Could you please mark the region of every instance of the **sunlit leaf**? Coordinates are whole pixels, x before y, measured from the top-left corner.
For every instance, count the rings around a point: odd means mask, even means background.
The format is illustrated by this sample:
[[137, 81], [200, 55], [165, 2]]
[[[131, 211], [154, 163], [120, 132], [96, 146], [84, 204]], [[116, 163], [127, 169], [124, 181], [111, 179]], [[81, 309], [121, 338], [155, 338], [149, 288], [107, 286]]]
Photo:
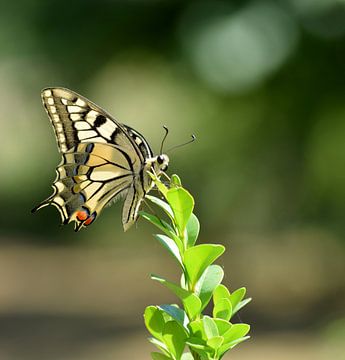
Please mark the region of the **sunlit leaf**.
[[214, 291], [213, 295], [213, 299], [214, 303], [217, 303], [220, 299], [225, 298], [229, 299], [230, 301], [230, 293], [226, 286], [222, 284], [219, 284]]
[[212, 318], [208, 316], [204, 316], [202, 320], [204, 329], [207, 339], [209, 339], [216, 336], [219, 336], [218, 328], [217, 328], [216, 324]]
[[183, 352], [185, 346], [185, 342], [187, 338], [187, 335], [181, 326], [175, 321], [170, 321], [165, 324], [163, 331], [163, 338], [166, 345], [169, 350], [169, 351], [175, 358], [180, 359], [181, 356]]
[[162, 305], [158, 306], [158, 308], [167, 313], [183, 327], [184, 327], [187, 332], [189, 332], [189, 330], [188, 326], [189, 320], [184, 310], [179, 308], [177, 305], [173, 305], [167, 304], [166, 305]]
[[159, 206], [172, 220], [174, 215], [172, 210], [169, 204], [166, 202], [157, 197], [150, 195], [146, 195], [146, 197], [145, 198], [149, 200], [153, 203], [158, 206]]
[[225, 339], [221, 336], [216, 336], [207, 340], [207, 345], [213, 349], [216, 350], [223, 344], [224, 340]]
[[177, 174], [173, 174], [171, 177], [171, 184], [176, 186], [181, 187], [182, 185], [181, 179], [180, 178]]
[[232, 315], [232, 306], [230, 300], [225, 298], [223, 298], [221, 299], [215, 303], [213, 310], [213, 317], [226, 320], [229, 321]]
[[194, 199], [188, 191], [183, 188], [170, 188], [166, 194], [166, 197], [173, 212], [176, 225], [179, 230], [179, 235], [183, 235], [185, 229], [193, 210], [194, 206]]
[[222, 268], [218, 265], [209, 265], [206, 269], [198, 281], [195, 287], [195, 292], [199, 297], [202, 303], [202, 311], [206, 307], [210, 300], [212, 296], [214, 290], [221, 282], [224, 276], [224, 272]]
[[161, 341], [153, 337], [150, 337], [147, 339], [167, 356], [169, 356], [169, 353], [167, 348], [165, 344]]
[[144, 316], [145, 324], [150, 333], [155, 337], [160, 340], [162, 340], [162, 332], [165, 324], [164, 319], [161, 313], [161, 311], [154, 306], [149, 306], [145, 309]]
[[231, 328], [225, 333], [223, 335], [225, 343], [229, 343], [240, 338], [244, 337], [249, 332], [250, 328], [251, 327], [247, 324], [233, 324]]
[[236, 306], [234, 310], [233, 308], [233, 315], [241, 309], [250, 302], [251, 302], [252, 299], [251, 298], [247, 298], [247, 299], [240, 301]]
[[155, 238], [171, 253], [174, 258], [178, 261], [182, 268], [184, 268], [182, 260], [179, 249], [175, 242], [169, 237], [164, 235], [158, 234], [154, 234]]
[[230, 294], [230, 300], [233, 307], [235, 309], [238, 304], [244, 297], [246, 293], [246, 288], [243, 287], [236, 290]]
[[196, 315], [200, 313], [201, 305], [201, 301], [196, 295], [191, 292], [181, 288], [180, 286], [163, 278], [156, 275], [151, 275], [151, 278], [159, 282], [168, 288], [175, 293], [175, 295], [179, 297], [182, 301], [184, 305], [189, 318], [194, 319]]
[[208, 266], [212, 264], [225, 250], [224, 246], [220, 245], [212, 244], [202, 244], [190, 248], [185, 251], [184, 256], [184, 262], [186, 270], [188, 274], [189, 280], [193, 288], [201, 276]]
[[194, 246], [199, 234], [200, 228], [200, 224], [198, 218], [192, 213], [188, 221], [186, 226], [187, 236], [187, 248]]

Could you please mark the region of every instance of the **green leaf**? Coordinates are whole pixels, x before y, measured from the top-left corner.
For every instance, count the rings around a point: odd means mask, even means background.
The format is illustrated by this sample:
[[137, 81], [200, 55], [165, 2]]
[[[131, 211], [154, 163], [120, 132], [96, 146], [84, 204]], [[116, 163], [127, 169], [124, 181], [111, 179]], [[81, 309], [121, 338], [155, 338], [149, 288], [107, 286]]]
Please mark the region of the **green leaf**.
[[150, 195], [146, 195], [145, 199], [146, 198], [156, 205], [158, 206], [172, 219], [174, 218], [174, 214], [172, 209], [168, 203], [154, 196]]
[[172, 360], [173, 358], [167, 356], [160, 353], [154, 352], [151, 353], [152, 360]]
[[223, 344], [224, 340], [225, 339], [221, 336], [216, 336], [207, 340], [207, 345], [213, 349], [216, 350]]
[[186, 226], [187, 236], [187, 248], [194, 246], [199, 234], [200, 228], [200, 224], [198, 218], [192, 213], [188, 221]]
[[154, 182], [160, 192], [166, 197], [166, 192], [167, 194], [168, 189], [161, 181], [156, 175], [150, 172], [147, 172]]
[[230, 301], [230, 293], [226, 286], [222, 284], [219, 284], [214, 291], [213, 296], [213, 302], [216, 304], [220, 299], [225, 298], [229, 299]]
[[201, 301], [196, 295], [189, 291], [181, 288], [180, 286], [165, 279], [156, 275], [151, 275], [151, 279], [155, 280], [159, 282], [168, 288], [175, 293], [175, 295], [181, 299], [183, 303], [189, 318], [189, 319], [193, 320], [200, 312], [201, 306]]
[[194, 358], [192, 354], [188, 352], [189, 353], [183, 353], [181, 359], [182, 360], [194, 360]]
[[197, 283], [195, 287], [195, 292], [199, 297], [202, 303], [201, 311], [206, 307], [210, 300], [215, 289], [221, 282], [224, 276], [224, 272], [222, 268], [218, 265], [210, 265], [205, 270]]
[[230, 300], [233, 308], [235, 309], [236, 307], [239, 303], [244, 297], [246, 293], [246, 288], [243, 287], [236, 290], [232, 293], [230, 295]]
[[223, 298], [221, 299], [215, 303], [213, 311], [213, 317], [223, 319], [229, 321], [232, 315], [232, 306], [230, 300], [226, 298]]
[[150, 337], [147, 339], [167, 356], [169, 356], [169, 353], [167, 348], [165, 344], [161, 341], [153, 337]]
[[191, 295], [186, 298], [182, 300], [187, 313], [190, 320], [193, 320], [200, 314], [201, 310], [201, 301], [195, 294], [191, 293]]
[[224, 246], [220, 245], [212, 244], [202, 244], [187, 249], [184, 254], [184, 262], [186, 270], [187, 271], [189, 280], [193, 289], [196, 283], [199, 279], [207, 267], [213, 263], [225, 250]]
[[162, 305], [158, 306], [158, 308], [170, 315], [173, 319], [177, 321], [181, 326], [185, 328], [185, 329], [189, 334], [189, 330], [188, 326], [189, 320], [184, 310], [179, 308], [177, 305], [173, 305], [165, 304], [167, 305]]
[[221, 319], [216, 319], [218, 318], [214, 319], [213, 319], [216, 324], [220, 336], [223, 336], [225, 332], [227, 332], [232, 326], [232, 324], [228, 321]]
[[191, 337], [186, 341], [186, 344], [190, 346], [195, 349], [206, 350], [207, 348], [206, 342], [199, 338]]
[[233, 315], [241, 309], [250, 302], [251, 302], [252, 299], [251, 298], [247, 298], [247, 299], [240, 301], [236, 306], [234, 310], [233, 308]]
[[139, 211], [139, 215], [143, 217], [146, 221], [147, 220], [160, 229], [164, 232], [169, 236], [171, 236], [171, 232], [172, 234], [174, 230], [173, 229], [168, 223], [154, 215], [146, 212], [144, 211]]
[[149, 306], [145, 309], [144, 316], [145, 324], [149, 332], [155, 337], [160, 340], [162, 340], [162, 333], [165, 323], [163, 316], [161, 313], [161, 311], [154, 306]]
[[171, 177], [171, 184], [179, 187], [183, 187], [182, 186], [181, 180], [179, 176], [175, 174], [174, 173]]
[[183, 270], [184, 268], [182, 260], [180, 253], [180, 251], [174, 240], [167, 236], [159, 234], [154, 234], [155, 238], [166, 248], [179, 263], [181, 266]]
[[221, 359], [223, 355], [229, 350], [233, 348], [240, 343], [250, 338], [250, 336], [246, 336], [238, 339], [230, 343], [227, 343], [221, 346], [218, 351], [218, 355], [219, 355]]
[[163, 334], [164, 341], [170, 352], [173, 356], [175, 358], [180, 359], [184, 349], [187, 336], [185, 332], [179, 324], [175, 321], [170, 321], [166, 323], [164, 327]]
[[194, 206], [194, 199], [188, 191], [183, 188], [170, 188], [166, 194], [166, 197], [172, 210], [173, 210], [175, 223], [179, 231], [180, 236], [183, 236], [186, 228], [187, 223], [192, 213]]
[[193, 336], [192, 337], [203, 339], [206, 343], [207, 339], [207, 336], [206, 336], [202, 320], [198, 319], [189, 323], [188, 327]]
[[225, 333], [223, 335], [225, 343], [229, 343], [240, 338], [244, 337], [249, 332], [250, 328], [251, 327], [247, 324], [233, 324], [231, 328]]
[[204, 316], [202, 320], [204, 329], [207, 339], [209, 339], [216, 336], [219, 336], [218, 328], [217, 328], [216, 324], [212, 318], [208, 316]]

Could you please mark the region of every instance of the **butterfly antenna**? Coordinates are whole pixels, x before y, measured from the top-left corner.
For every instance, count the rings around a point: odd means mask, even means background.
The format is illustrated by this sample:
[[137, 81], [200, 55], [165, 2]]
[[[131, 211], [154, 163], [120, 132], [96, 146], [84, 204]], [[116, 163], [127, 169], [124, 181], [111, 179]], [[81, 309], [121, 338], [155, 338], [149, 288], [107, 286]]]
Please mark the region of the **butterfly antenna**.
[[160, 154], [162, 154], [163, 148], [163, 146], [169, 132], [169, 129], [164, 125], [163, 124], [164, 131], [165, 129], [165, 134], [162, 140], [160, 148]]
[[196, 139], [196, 137], [193, 133], [191, 136], [191, 140], [190, 140], [186, 142], [172, 147], [166, 151], [167, 153], [177, 148], [179, 148], [189, 144], [195, 141]]

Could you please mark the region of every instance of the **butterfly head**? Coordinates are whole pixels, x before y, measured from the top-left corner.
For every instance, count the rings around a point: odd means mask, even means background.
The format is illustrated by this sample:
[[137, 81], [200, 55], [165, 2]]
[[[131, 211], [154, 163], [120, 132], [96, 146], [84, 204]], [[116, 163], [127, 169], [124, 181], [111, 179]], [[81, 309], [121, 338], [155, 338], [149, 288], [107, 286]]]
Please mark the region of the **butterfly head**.
[[168, 156], [164, 154], [160, 154], [153, 159], [152, 165], [154, 172], [158, 175], [163, 172], [165, 172], [168, 168], [169, 160]]

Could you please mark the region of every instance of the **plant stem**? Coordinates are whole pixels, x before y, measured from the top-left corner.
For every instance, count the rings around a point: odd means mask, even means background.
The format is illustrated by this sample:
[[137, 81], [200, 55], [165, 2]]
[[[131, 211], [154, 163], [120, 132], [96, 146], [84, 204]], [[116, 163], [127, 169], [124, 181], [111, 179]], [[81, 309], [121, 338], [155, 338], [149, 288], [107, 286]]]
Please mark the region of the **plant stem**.
[[191, 349], [191, 353], [194, 359], [195, 360], [201, 360], [200, 355], [196, 353], [196, 352]]

